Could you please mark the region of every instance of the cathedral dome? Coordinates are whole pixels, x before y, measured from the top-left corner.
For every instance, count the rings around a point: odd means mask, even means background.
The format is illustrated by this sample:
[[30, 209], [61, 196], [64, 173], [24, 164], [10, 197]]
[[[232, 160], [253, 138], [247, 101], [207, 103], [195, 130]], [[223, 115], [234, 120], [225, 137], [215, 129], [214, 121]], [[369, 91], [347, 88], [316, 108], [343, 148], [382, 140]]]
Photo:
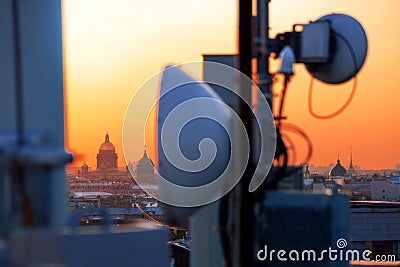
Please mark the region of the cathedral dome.
[[344, 177], [347, 173], [346, 169], [341, 165], [340, 160], [338, 157], [337, 164], [330, 170], [329, 175], [331, 177]]
[[113, 144], [109, 141], [109, 137], [108, 132], [105, 137], [105, 141], [101, 144], [99, 150], [106, 151], [115, 151], [115, 148]]
[[147, 152], [145, 149], [143, 157], [139, 160], [138, 165], [139, 166], [146, 168], [153, 168], [154, 166], [154, 165], [151, 160], [148, 156]]
[[118, 158], [114, 145], [110, 142], [108, 132], [105, 137], [105, 141], [100, 145], [99, 152], [97, 155], [97, 170], [117, 170], [118, 166], [118, 161], [117, 163]]
[[146, 182], [153, 183], [154, 181], [154, 165], [150, 158], [148, 157], [147, 152], [145, 149], [143, 157], [140, 159], [137, 165], [136, 173], [136, 177], [139, 179], [143, 179], [142, 182]]

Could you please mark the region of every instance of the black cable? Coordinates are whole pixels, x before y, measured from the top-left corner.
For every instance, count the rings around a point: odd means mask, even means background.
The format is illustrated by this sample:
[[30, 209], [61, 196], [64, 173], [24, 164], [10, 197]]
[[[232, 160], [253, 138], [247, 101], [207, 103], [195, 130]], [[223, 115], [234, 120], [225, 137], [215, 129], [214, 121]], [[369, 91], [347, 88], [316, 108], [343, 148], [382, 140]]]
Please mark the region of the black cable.
[[291, 157], [288, 156], [291, 162], [288, 163], [294, 164], [296, 163], [297, 157], [297, 151], [295, 143], [287, 134], [283, 134], [281, 131], [281, 135], [284, 141], [288, 141], [286, 142], [290, 145], [288, 147], [287, 145], [288, 152], [290, 149], [291, 153]]
[[284, 82], [283, 89], [281, 94], [279, 110], [277, 120], [278, 120], [277, 127], [279, 128], [281, 124], [282, 118], [283, 120], [282, 114], [283, 116], [283, 111], [285, 102], [285, 98], [288, 86], [288, 84], [290, 80], [290, 76], [289, 74], [285, 74], [284, 77]]
[[281, 124], [279, 129], [277, 129], [277, 136], [276, 153], [275, 158], [277, 163], [276, 172], [270, 172], [267, 177], [265, 184], [264, 182], [264, 187], [266, 190], [277, 189], [277, 184], [278, 186], [279, 181], [287, 175], [288, 157], [287, 148], [283, 141], [281, 131], [286, 130], [297, 134], [303, 138], [306, 142], [308, 147], [308, 152], [304, 162], [308, 162], [311, 158], [313, 152], [313, 148], [311, 140], [305, 132], [299, 127], [293, 124], [287, 123], [283, 123], [285, 124]]
[[282, 130], [286, 130], [297, 134], [305, 140], [307, 144], [308, 148], [308, 152], [304, 161], [305, 162], [309, 162], [310, 158], [311, 159], [313, 152], [313, 147], [312, 142], [308, 135], [305, 132], [305, 131], [298, 126], [293, 124], [287, 123], [285, 123], [281, 125]]
[[280, 180], [285, 177], [287, 166], [288, 160], [288, 156], [287, 149], [280, 133], [277, 128], [276, 144], [276, 148], [275, 159], [276, 165], [268, 174], [262, 187], [266, 190], [273, 190], [277, 189], [277, 186]]
[[264, 190], [272, 190], [276, 189], [278, 184], [281, 179], [285, 177], [287, 167], [288, 163], [288, 153], [287, 148], [283, 140], [280, 129], [282, 124], [284, 107], [287, 90], [291, 75], [285, 73], [284, 78], [283, 90], [281, 94], [279, 107], [278, 112], [278, 116], [274, 118], [277, 121], [276, 126], [276, 149], [274, 159], [277, 165], [275, 168], [275, 171], [270, 171], [267, 176], [263, 185]]
[[277, 140], [276, 138], [276, 143], [275, 160], [277, 164], [276, 171], [270, 172], [267, 177], [264, 184], [264, 188], [267, 190], [273, 190], [277, 188], [279, 181], [285, 177], [286, 171], [288, 164], [288, 153], [287, 148], [281, 134], [282, 117], [285, 103], [285, 99], [287, 90], [291, 75], [285, 73], [284, 79], [284, 83], [283, 88], [280, 99], [280, 103], [278, 112], [278, 116], [275, 118], [277, 121], [276, 134]]

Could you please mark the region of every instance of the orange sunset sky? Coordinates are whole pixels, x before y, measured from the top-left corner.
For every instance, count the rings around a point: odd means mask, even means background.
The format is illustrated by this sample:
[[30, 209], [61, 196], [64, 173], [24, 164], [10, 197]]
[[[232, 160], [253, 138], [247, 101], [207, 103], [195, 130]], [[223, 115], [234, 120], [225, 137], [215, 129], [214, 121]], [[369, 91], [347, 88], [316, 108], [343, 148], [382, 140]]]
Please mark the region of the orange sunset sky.
[[[157, 72], [168, 62], [180, 63], [200, 60], [203, 53], [219, 53], [228, 54], [237, 52], [237, 1], [227, 0], [213, 0], [191, 1], [176, 0], [164, 1], [110, 0], [63, 0], [65, 77], [67, 113], [67, 149], [77, 154], [74, 164], [81, 165], [85, 159], [89, 166], [94, 167], [99, 145], [104, 141], [104, 136], [107, 130], [119, 156], [119, 165], [124, 166], [122, 143], [122, 128], [125, 111], [132, 96], [140, 85]], [[344, 165], [348, 165], [350, 147], [352, 147], [354, 164], [367, 169], [393, 168], [400, 160], [399, 114], [400, 80], [399, 64], [400, 60], [400, 0], [373, 0], [272, 0], [270, 6], [271, 37], [279, 32], [288, 31], [293, 23], [306, 23], [328, 13], [344, 13], [354, 16], [365, 28], [369, 41], [369, 49], [366, 62], [358, 78], [358, 88], [352, 103], [345, 112], [333, 119], [323, 121], [315, 119], [308, 114], [307, 99], [310, 77], [303, 65], [298, 65], [287, 96], [285, 111], [289, 122], [301, 126], [311, 138], [314, 146], [314, 153], [310, 163], [316, 165], [327, 165], [334, 163], [339, 153]], [[352, 85], [351, 81], [338, 86], [330, 86], [316, 82], [314, 92], [314, 109], [319, 113], [325, 114], [333, 112], [343, 104], [350, 92]], [[143, 129], [138, 129], [138, 137], [132, 144], [136, 154], [130, 156], [129, 161], [137, 161], [143, 154], [144, 145], [141, 136]], [[298, 163], [302, 160], [303, 140], [294, 138], [298, 147]], [[274, 84], [274, 91], [279, 92], [281, 84]]]

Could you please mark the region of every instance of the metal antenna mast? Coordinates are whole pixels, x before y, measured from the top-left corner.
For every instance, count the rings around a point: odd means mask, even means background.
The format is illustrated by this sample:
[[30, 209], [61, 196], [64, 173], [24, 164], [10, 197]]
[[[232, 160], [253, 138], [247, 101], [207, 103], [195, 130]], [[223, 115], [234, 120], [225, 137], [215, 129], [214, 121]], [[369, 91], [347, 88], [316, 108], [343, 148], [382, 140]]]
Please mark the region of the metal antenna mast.
[[[255, 40], [252, 34], [252, 23], [253, 19], [252, 12], [252, 1], [240, 0], [239, 3], [239, 70], [250, 78], [252, 78], [252, 60], [253, 52], [257, 52], [257, 66], [259, 85], [262, 93], [272, 108], [271, 80], [271, 76], [269, 72], [269, 51], [267, 43], [269, 37], [268, 32], [268, 6], [269, 0], [257, 0], [257, 51], [252, 51]], [[250, 153], [249, 161], [243, 178], [239, 186], [239, 191], [240, 205], [239, 212], [240, 216], [239, 237], [240, 242], [238, 248], [240, 251], [239, 266], [247, 266], [254, 261], [254, 215], [254, 201], [252, 193], [249, 192], [249, 185], [255, 167], [254, 156], [255, 144], [253, 136], [252, 110], [248, 108], [245, 102], [241, 101], [239, 105], [239, 115], [242, 119], [249, 137]], [[251, 83], [242, 80], [239, 88], [240, 94], [251, 103]]]
[[[239, 215], [240, 213], [239, 238], [240, 242], [239, 244], [240, 256], [239, 261], [241, 266], [245, 266], [253, 261], [253, 211], [253, 205], [250, 192], [248, 190], [252, 174], [254, 171], [254, 164], [252, 156], [253, 145], [252, 134], [252, 116], [251, 111], [243, 100], [239, 102], [239, 115], [242, 119], [249, 137], [250, 153], [249, 161], [245, 172], [239, 186], [239, 194], [240, 202]], [[239, 3], [239, 69], [242, 73], [251, 78], [252, 76], [252, 33], [252, 1], [240, 0]], [[251, 101], [251, 83], [241, 78], [241, 83], [239, 88], [241, 97]]]

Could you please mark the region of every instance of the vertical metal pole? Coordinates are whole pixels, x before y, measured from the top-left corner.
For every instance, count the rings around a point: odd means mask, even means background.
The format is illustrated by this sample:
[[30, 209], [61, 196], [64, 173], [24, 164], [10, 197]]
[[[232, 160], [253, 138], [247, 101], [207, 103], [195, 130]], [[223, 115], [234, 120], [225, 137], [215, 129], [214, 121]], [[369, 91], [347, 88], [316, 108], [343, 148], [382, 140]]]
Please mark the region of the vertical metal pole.
[[19, 17], [19, 13], [18, 0], [13, 0], [12, 3], [13, 32], [14, 51], [15, 65], [14, 63], [15, 79], [16, 109], [17, 137], [17, 146], [21, 148], [24, 144], [23, 129], [24, 129], [23, 114], [23, 103], [24, 105], [23, 96], [22, 74], [21, 59], [20, 36]]
[[[14, 63], [15, 79], [15, 98], [16, 102], [15, 107], [16, 116], [17, 148], [17, 152], [23, 149], [25, 141], [24, 132], [24, 103], [23, 84], [22, 73], [21, 50], [20, 27], [19, 9], [18, 0], [13, 0], [12, 3], [13, 31], [14, 51], [15, 65]], [[18, 185], [18, 193], [21, 195], [22, 203], [15, 203], [17, 209], [22, 208], [22, 224], [25, 226], [32, 226], [34, 218], [32, 212], [32, 201], [25, 189], [25, 168], [20, 163], [16, 163], [16, 182]], [[22, 204], [20, 208], [18, 204]]]
[[[252, 112], [244, 101], [240, 101], [239, 106], [239, 114], [245, 126], [249, 138], [250, 152], [249, 161], [245, 172], [240, 184], [240, 218], [239, 235], [240, 241], [239, 245], [240, 253], [239, 266], [251, 266], [254, 258], [253, 248], [254, 244], [253, 239], [253, 203], [250, 192], [248, 190], [254, 167], [252, 154], [253, 150], [252, 117]], [[239, 0], [239, 70], [250, 78], [252, 77], [252, 50], [252, 36], [251, 32], [252, 10], [252, 0]], [[251, 84], [248, 80], [243, 82], [241, 78], [240, 91], [240, 95], [244, 97], [247, 101], [251, 102]]]
[[269, 4], [270, 0], [258, 0], [257, 13], [257, 21], [258, 27], [257, 31], [258, 35], [258, 44], [257, 63], [258, 81], [259, 79], [258, 85], [260, 89], [267, 101], [272, 111], [272, 92], [271, 88], [272, 82], [272, 77], [269, 71], [269, 60], [270, 50], [268, 46], [269, 36]]

